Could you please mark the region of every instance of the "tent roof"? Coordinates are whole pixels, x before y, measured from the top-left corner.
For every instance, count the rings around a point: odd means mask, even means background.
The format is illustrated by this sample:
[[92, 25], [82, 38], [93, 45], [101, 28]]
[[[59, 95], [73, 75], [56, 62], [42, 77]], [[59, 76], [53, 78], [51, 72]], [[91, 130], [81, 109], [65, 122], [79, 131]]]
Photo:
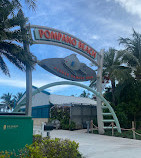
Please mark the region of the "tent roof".
[[91, 99], [87, 98], [80, 97], [68, 96], [56, 95], [52, 94], [49, 96], [49, 100], [51, 104], [56, 105], [72, 105], [70, 104], [77, 105], [81, 104], [84, 105], [91, 105], [96, 106], [97, 102]]

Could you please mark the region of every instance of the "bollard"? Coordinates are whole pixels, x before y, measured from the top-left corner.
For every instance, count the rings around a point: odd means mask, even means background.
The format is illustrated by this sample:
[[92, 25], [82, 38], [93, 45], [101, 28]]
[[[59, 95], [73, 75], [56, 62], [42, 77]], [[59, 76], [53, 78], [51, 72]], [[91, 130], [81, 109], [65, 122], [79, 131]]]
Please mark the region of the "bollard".
[[50, 131], [51, 131], [56, 128], [51, 124], [44, 124], [44, 131], [48, 132], [47, 133], [47, 137], [51, 138], [50, 137]]
[[86, 121], [87, 127], [87, 133], [89, 133], [90, 125], [90, 121]]
[[47, 131], [47, 137], [51, 138], [50, 137], [50, 131]]

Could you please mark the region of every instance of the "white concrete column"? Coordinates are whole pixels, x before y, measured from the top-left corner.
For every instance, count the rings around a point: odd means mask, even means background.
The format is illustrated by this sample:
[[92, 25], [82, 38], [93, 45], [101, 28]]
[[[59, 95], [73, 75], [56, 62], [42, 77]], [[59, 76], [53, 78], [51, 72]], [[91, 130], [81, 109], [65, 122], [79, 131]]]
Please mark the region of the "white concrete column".
[[[97, 56], [98, 69], [97, 74], [97, 84], [96, 82], [97, 92], [99, 92], [101, 95], [102, 93], [102, 76], [103, 64], [104, 50], [101, 50], [100, 52], [100, 56], [98, 53]], [[104, 125], [103, 120], [102, 110], [101, 106], [102, 108], [102, 103], [99, 97], [97, 97], [97, 116], [98, 126], [98, 130], [99, 134], [104, 134], [104, 127], [103, 129]]]

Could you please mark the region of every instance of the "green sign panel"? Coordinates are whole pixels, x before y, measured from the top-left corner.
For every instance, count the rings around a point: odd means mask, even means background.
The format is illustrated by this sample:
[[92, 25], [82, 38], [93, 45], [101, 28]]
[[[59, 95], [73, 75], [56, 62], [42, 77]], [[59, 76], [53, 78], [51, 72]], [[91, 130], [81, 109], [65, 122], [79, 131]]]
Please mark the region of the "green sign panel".
[[20, 116], [12, 115], [13, 116], [6, 115], [8, 116], [3, 115], [5, 116], [0, 116], [0, 151], [4, 151], [6, 150], [10, 152], [11, 151], [15, 150], [16, 152], [21, 149], [25, 147], [26, 144], [32, 144], [33, 130], [33, 122], [31, 117], [24, 116]]

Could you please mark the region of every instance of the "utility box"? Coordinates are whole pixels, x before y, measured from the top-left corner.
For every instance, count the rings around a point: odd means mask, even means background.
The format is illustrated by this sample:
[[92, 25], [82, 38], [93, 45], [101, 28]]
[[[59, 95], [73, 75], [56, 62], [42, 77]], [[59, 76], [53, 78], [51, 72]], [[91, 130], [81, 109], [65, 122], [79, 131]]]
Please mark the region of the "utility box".
[[33, 123], [32, 118], [24, 115], [0, 115], [0, 151], [3, 151], [8, 150], [6, 151], [11, 151], [15, 150], [15, 152], [19, 152], [17, 151], [25, 147], [26, 144], [30, 145], [31, 143], [32, 145], [33, 135]]

